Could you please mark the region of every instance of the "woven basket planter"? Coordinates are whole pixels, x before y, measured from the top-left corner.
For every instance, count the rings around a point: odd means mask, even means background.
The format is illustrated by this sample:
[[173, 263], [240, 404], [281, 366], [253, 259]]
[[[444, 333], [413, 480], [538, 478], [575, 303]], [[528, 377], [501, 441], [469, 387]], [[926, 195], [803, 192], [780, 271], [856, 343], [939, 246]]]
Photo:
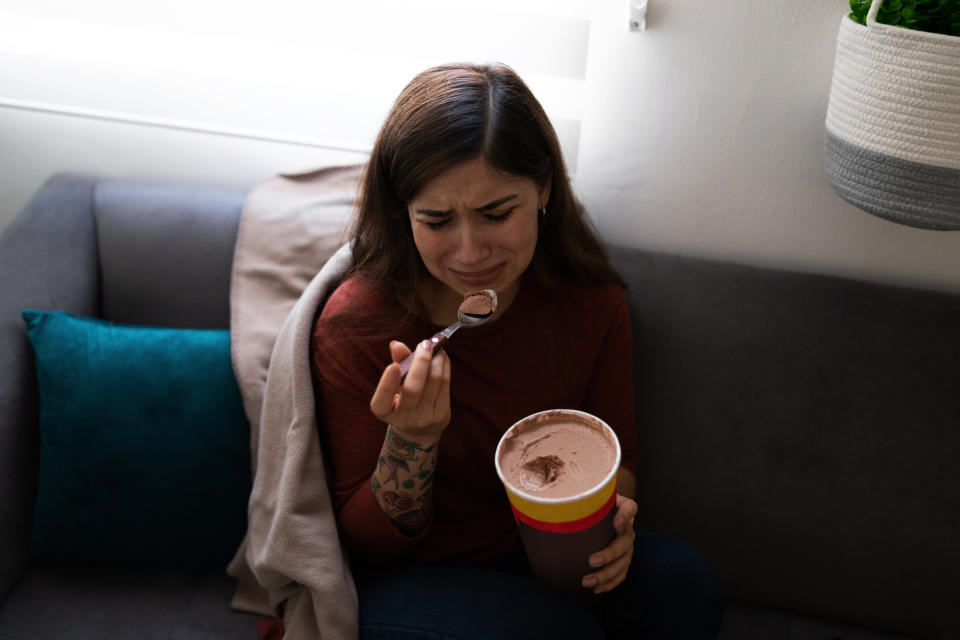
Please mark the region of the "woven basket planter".
[[923, 32], [877, 23], [876, 16], [882, 0], [874, 0], [863, 27], [844, 15], [839, 31], [834, 70], [826, 118], [825, 145], [826, 175], [837, 194], [861, 209], [888, 220], [915, 227], [942, 230], [960, 230], [960, 37]]

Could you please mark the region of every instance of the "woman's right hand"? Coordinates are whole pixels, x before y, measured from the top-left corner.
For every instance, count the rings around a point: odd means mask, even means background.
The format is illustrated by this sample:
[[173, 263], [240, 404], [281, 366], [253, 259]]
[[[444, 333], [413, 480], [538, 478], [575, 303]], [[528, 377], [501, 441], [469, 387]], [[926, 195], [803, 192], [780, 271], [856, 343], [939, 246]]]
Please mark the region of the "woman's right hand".
[[425, 340], [418, 345], [412, 364], [405, 378], [399, 363], [410, 354], [410, 348], [398, 341], [391, 341], [390, 348], [393, 363], [386, 367], [370, 402], [371, 411], [381, 420], [392, 426], [397, 433], [406, 439], [421, 445], [429, 446], [439, 441], [441, 433], [450, 421], [450, 386], [451, 368], [448, 355], [442, 350], [434, 356], [431, 352], [433, 345], [430, 340]]

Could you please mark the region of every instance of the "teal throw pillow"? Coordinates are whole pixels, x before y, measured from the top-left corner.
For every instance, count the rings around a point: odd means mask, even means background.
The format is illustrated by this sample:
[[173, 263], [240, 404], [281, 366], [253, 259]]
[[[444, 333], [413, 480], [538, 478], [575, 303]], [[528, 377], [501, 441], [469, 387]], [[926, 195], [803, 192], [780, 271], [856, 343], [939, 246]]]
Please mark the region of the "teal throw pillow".
[[40, 405], [40, 471], [31, 540], [32, 551], [36, 557], [131, 564], [175, 564], [218, 567], [229, 560], [243, 536], [251, 481], [249, 429], [231, 364], [229, 331], [126, 326], [56, 311], [23, 310], [28, 334], [35, 353]]

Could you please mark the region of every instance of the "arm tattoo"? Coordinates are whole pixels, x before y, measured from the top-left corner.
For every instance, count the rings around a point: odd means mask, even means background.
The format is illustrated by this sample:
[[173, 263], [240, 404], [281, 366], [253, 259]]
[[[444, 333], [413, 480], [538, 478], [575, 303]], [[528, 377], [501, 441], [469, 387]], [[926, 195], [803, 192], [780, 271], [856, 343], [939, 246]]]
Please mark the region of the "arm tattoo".
[[376, 468], [371, 478], [371, 490], [377, 503], [398, 529], [408, 536], [419, 534], [427, 525], [432, 513], [432, 489], [437, 459], [437, 444], [425, 447], [407, 440], [395, 432], [389, 424]]

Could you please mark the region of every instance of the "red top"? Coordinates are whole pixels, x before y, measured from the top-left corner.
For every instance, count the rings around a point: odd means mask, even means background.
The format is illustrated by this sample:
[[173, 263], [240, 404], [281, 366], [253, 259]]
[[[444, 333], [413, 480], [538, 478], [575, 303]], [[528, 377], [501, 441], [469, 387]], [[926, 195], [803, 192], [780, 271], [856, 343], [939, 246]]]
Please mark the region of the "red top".
[[[433, 491], [434, 509], [432, 521], [421, 535], [410, 538], [396, 529], [374, 500], [370, 486], [387, 426], [372, 414], [368, 405], [384, 368], [390, 363], [388, 340], [362, 340], [350, 335], [350, 329], [316, 323], [311, 348], [321, 435], [329, 465], [329, 485], [341, 537], [356, 562], [402, 564], [478, 564], [494, 560], [517, 543], [518, 534], [509, 503], [494, 466], [494, 453], [502, 433], [520, 418], [545, 409], [568, 408], [581, 410], [602, 418], [616, 431], [621, 445], [623, 467], [635, 471], [636, 444], [632, 352], [630, 320], [623, 292], [618, 285], [565, 285], [558, 291], [548, 290], [528, 274], [511, 306], [495, 321], [477, 327], [462, 327], [444, 347], [451, 361], [451, 420], [441, 436]], [[321, 320], [343, 313], [383, 313], [390, 297], [365, 280], [354, 277], [339, 286], [322, 309]], [[394, 337], [411, 347], [443, 328], [424, 321], [411, 321]]]

